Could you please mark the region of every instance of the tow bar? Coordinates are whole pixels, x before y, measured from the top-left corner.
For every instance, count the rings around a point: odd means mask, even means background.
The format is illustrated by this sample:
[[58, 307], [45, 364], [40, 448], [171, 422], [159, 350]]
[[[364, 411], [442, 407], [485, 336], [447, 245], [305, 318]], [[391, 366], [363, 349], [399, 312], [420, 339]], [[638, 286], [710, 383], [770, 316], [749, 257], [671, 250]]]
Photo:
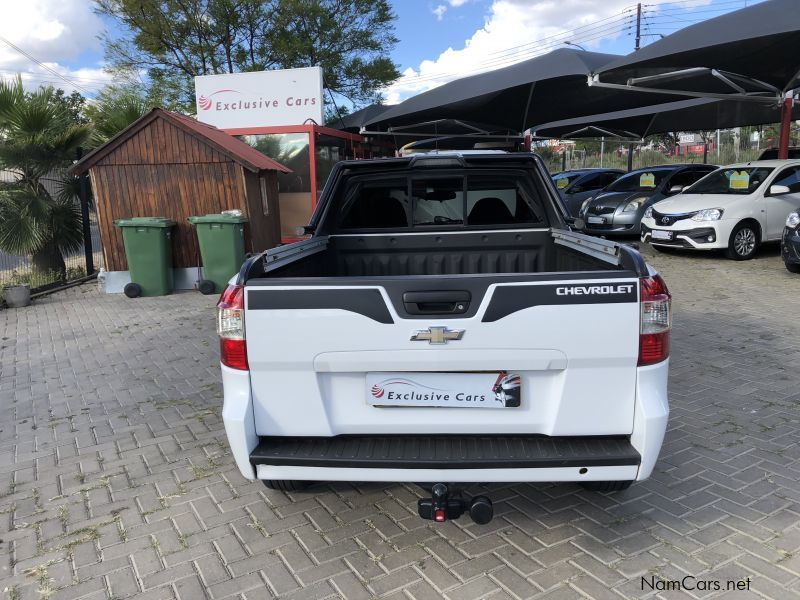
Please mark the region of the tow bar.
[[489, 523], [493, 517], [493, 508], [491, 500], [485, 496], [476, 496], [468, 501], [459, 497], [451, 498], [446, 484], [438, 483], [432, 486], [431, 490], [432, 498], [418, 499], [418, 514], [424, 519], [442, 522], [458, 518], [468, 509], [471, 518], [477, 524], [483, 525]]

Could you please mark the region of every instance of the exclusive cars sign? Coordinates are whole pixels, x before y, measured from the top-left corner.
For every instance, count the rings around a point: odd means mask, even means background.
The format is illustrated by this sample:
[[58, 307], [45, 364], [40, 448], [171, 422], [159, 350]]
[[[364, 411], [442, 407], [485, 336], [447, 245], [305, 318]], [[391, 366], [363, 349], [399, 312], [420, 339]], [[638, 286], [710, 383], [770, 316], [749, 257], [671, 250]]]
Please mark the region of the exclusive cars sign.
[[195, 88], [198, 120], [221, 129], [239, 129], [270, 126], [299, 125], [311, 120], [318, 124], [323, 124], [322, 70], [319, 66], [303, 68], [201, 76], [195, 77]]

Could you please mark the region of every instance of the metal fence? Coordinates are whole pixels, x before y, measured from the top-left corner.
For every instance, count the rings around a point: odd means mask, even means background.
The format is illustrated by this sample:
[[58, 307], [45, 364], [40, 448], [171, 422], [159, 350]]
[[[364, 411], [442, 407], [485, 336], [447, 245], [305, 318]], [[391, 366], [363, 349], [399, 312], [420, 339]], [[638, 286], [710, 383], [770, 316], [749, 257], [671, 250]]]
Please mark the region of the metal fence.
[[[66, 268], [65, 275], [53, 271], [45, 272], [35, 269], [30, 256], [22, 256], [12, 255], [0, 250], [0, 289], [8, 285], [27, 284], [33, 293], [63, 286], [97, 272], [103, 265], [98, 221], [95, 206], [89, 201], [87, 192], [85, 206], [76, 198], [76, 207], [82, 212], [84, 237], [83, 248], [63, 256]], [[55, 173], [41, 180], [44, 186], [51, 195], [57, 194], [57, 183], [60, 174]], [[15, 181], [14, 174], [7, 171], [0, 171], [0, 182], [11, 183]]]
[[759, 143], [747, 135], [734, 135], [732, 131], [725, 131], [718, 137], [713, 135], [705, 150], [705, 144], [699, 143], [689, 145], [679, 151], [686, 153], [675, 154], [674, 147], [666, 148], [657, 140], [649, 140], [644, 144], [629, 144], [623, 141], [610, 139], [587, 142], [580, 141], [554, 148], [540, 147], [535, 149], [544, 159], [551, 173], [572, 169], [605, 167], [627, 170], [629, 163], [628, 153], [632, 151], [631, 168], [635, 169], [662, 164], [689, 163], [706, 163], [720, 165], [756, 160], [763, 151], [772, 146], [772, 141]]

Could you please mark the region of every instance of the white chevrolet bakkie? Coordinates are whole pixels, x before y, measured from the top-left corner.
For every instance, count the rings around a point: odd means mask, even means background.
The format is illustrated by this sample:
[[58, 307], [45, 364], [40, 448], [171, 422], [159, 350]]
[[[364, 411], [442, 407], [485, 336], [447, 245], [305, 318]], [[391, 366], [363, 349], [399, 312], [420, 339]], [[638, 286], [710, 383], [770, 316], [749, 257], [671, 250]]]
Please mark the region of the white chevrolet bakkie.
[[308, 227], [311, 238], [250, 257], [221, 297], [218, 308], [224, 402], [223, 419], [232, 454], [244, 478], [263, 480], [266, 486], [293, 492], [314, 481], [389, 481], [420, 483], [433, 494], [419, 501], [420, 516], [442, 522], [467, 512], [480, 524], [492, 519], [491, 501], [486, 497], [464, 498], [456, 491], [467, 482], [579, 482], [600, 492], [618, 490], [650, 476], [662, 444], [668, 417], [667, 385], [671, 297], [663, 281], [633, 248], [571, 232], [556, 189], [540, 159], [532, 154], [456, 154], [342, 162], [333, 169]]

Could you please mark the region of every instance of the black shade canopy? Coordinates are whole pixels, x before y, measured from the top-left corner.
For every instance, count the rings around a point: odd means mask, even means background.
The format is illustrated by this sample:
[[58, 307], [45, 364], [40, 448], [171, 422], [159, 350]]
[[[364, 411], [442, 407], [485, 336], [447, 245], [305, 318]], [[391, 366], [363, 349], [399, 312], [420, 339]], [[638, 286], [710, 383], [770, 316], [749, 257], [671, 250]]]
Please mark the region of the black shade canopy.
[[372, 104], [354, 112], [342, 116], [342, 118], [335, 118], [326, 125], [332, 128], [355, 133], [358, 133], [365, 124], [370, 120], [374, 119], [391, 107], [383, 104]]
[[[779, 122], [781, 115], [779, 106], [772, 104], [737, 102], [733, 100], [689, 99], [657, 105], [547, 123], [534, 127], [537, 137], [560, 138], [613, 136], [625, 133], [624, 137], [643, 138], [647, 136], [666, 132], [722, 129], [740, 126], [765, 124]], [[794, 118], [800, 118], [800, 106], [794, 108]]]
[[672, 90], [680, 93], [736, 95], [740, 99], [747, 95], [760, 95], [772, 98], [798, 86], [798, 72], [800, 68], [800, 2], [796, 0], [766, 0], [766, 1], [689, 26], [622, 58], [617, 59], [596, 69], [593, 84], [627, 85], [638, 89], [649, 88], [661, 91]]
[[[434, 121], [418, 122], [408, 125], [401, 125], [387, 128], [386, 132], [398, 137], [409, 137], [423, 139], [446, 136], [467, 136], [490, 135], [506, 136], [510, 135], [519, 136], [519, 132], [498, 126], [455, 119], [438, 119]], [[364, 134], [369, 134], [370, 130], [364, 130]]]
[[646, 93], [627, 93], [588, 87], [587, 80], [588, 75], [618, 57], [613, 55], [569, 49], [556, 49], [547, 54], [500, 69], [456, 80], [411, 98], [393, 107], [367, 123], [367, 129], [385, 129], [439, 119], [453, 119], [489, 124], [520, 132], [535, 124], [575, 116], [595, 114], [673, 100], [668, 95], [662, 98]]

